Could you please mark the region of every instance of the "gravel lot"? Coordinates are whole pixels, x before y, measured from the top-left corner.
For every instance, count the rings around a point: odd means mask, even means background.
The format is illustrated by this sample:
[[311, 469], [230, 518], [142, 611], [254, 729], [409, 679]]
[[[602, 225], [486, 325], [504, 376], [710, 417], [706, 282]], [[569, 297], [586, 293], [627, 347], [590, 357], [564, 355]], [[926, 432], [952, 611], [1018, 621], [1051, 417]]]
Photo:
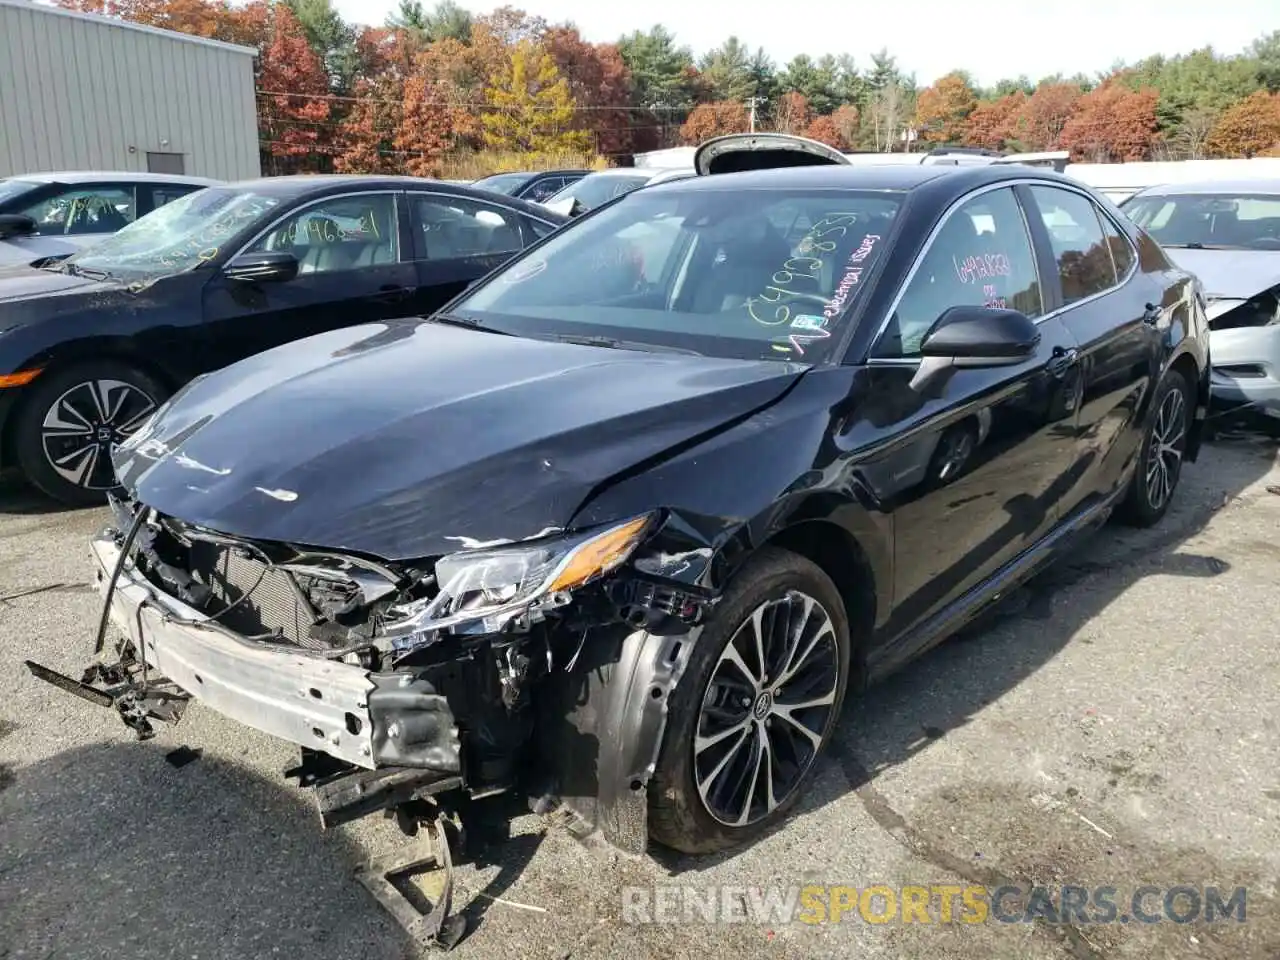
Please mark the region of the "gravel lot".
[[[707, 860], [629, 860], [592, 848], [528, 813], [515, 819], [511, 838], [460, 870], [458, 903], [467, 904], [473, 932], [455, 952], [459, 958], [770, 956], [1041, 958], [1280, 958], [1280, 695], [1280, 498], [1266, 489], [1280, 482], [1275, 439], [1237, 434], [1218, 439], [1186, 473], [1172, 514], [1152, 532], [1107, 528], [1071, 563], [1049, 572], [1008, 601], [990, 623], [944, 645], [846, 710], [839, 741], [796, 817], [762, 842], [734, 856]], [[103, 523], [103, 511], [60, 512], [10, 480], [0, 482], [0, 957], [389, 958], [413, 955], [404, 938], [350, 873], [367, 855], [391, 850], [399, 834], [377, 819], [322, 834], [308, 798], [280, 777], [293, 751], [194, 705], [181, 725], [140, 744], [110, 714], [35, 681], [20, 664], [27, 656], [76, 675], [88, 655], [99, 606], [89, 588], [86, 537]], [[1247, 923], [1061, 926], [989, 923], [980, 925], [827, 924], [624, 925], [620, 887], [631, 884], [794, 884], [805, 882], [865, 885], [977, 883], [1248, 886]], [[204, 750], [201, 758], [179, 769], [164, 754], [183, 744]]]

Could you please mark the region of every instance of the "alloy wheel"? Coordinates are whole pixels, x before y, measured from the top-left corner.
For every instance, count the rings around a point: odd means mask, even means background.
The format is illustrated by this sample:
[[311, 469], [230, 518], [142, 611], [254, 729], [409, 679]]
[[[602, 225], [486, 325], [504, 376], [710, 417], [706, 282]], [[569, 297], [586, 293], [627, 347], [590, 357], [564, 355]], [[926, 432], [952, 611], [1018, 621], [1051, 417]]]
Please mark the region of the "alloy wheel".
[[757, 607], [728, 641], [711, 674], [694, 731], [694, 777], [703, 806], [714, 819], [728, 826], [742, 827], [761, 821], [784, 803], [797, 788], [815, 760], [835, 706], [842, 667], [832, 617], [819, 601], [794, 589]]
[[54, 471], [71, 484], [89, 490], [109, 490], [116, 485], [110, 454], [112, 448], [138, 429], [156, 408], [155, 400], [137, 385], [115, 379], [100, 379], [77, 384], [66, 391], [51, 405], [42, 422], [41, 437], [45, 457]]
[[1151, 508], [1157, 510], [1162, 508], [1171, 496], [1179, 474], [1186, 437], [1186, 406], [1183, 390], [1172, 389], [1164, 397], [1157, 412], [1153, 426], [1145, 473], [1147, 497]]

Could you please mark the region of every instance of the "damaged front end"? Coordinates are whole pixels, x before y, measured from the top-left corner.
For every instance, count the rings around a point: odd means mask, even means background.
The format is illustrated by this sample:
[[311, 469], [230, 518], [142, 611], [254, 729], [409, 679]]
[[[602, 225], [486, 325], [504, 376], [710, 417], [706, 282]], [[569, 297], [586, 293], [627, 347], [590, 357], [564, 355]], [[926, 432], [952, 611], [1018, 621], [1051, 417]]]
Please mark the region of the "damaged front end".
[[1210, 324], [1211, 387], [1215, 400], [1232, 407], [1252, 407], [1272, 416], [1280, 417], [1280, 284], [1246, 297], [1209, 297], [1206, 312]]
[[464, 801], [511, 790], [526, 794], [539, 810], [563, 808], [582, 831], [598, 829], [617, 847], [641, 853], [646, 846], [645, 787], [660, 748], [666, 700], [683, 667], [682, 647], [695, 635], [714, 598], [705, 590], [647, 575], [633, 563], [661, 541], [662, 517], [648, 514], [580, 533], [507, 544], [473, 544], [458, 553], [394, 565], [365, 556], [236, 538], [167, 516], [145, 506], [112, 501], [115, 521], [92, 545], [108, 616], [122, 636], [110, 651], [99, 637], [99, 661], [78, 682], [31, 663], [32, 673], [99, 704], [114, 706], [141, 738], [153, 734], [152, 721], [176, 722], [191, 696], [226, 716], [300, 746], [301, 762], [288, 774], [312, 789], [326, 828], [380, 810], [403, 812], [423, 803], [454, 810]]

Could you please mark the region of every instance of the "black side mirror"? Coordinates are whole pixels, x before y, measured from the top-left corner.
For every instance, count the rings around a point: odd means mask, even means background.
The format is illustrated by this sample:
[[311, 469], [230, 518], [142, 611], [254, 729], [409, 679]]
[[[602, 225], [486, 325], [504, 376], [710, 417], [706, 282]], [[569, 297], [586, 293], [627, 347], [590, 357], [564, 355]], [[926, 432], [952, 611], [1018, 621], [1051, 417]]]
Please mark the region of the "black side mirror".
[[0, 215], [0, 239], [8, 239], [13, 237], [33, 235], [37, 232], [38, 226], [35, 220], [28, 216], [17, 214]]
[[948, 367], [985, 367], [1014, 365], [1033, 357], [1041, 338], [1040, 331], [1034, 322], [1020, 311], [965, 305], [950, 308], [943, 313], [926, 334], [921, 344], [921, 364], [911, 384], [916, 389]]
[[295, 279], [299, 270], [299, 261], [294, 254], [286, 252], [259, 252], [240, 255], [228, 263], [222, 270], [223, 276], [230, 280], [253, 283], [270, 282], [281, 282]]

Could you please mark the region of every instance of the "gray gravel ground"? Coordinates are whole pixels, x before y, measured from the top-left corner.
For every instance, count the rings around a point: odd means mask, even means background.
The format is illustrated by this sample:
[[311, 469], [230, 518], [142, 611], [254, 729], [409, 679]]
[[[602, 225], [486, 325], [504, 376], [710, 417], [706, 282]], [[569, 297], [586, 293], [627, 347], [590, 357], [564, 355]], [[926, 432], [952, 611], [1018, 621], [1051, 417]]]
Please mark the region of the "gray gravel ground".
[[[1152, 532], [1107, 528], [1079, 555], [1011, 597], [992, 620], [945, 644], [847, 709], [838, 743], [797, 815], [769, 837], [732, 857], [635, 861], [590, 848], [531, 814], [516, 818], [510, 842], [489, 846], [486, 861], [461, 868], [458, 894], [474, 930], [455, 953], [459, 958], [672, 957], [1136, 958], [1205, 957], [1239, 960], [1280, 957], [1280, 913], [1275, 904], [1280, 863], [1280, 589], [1280, 497], [1265, 489], [1280, 482], [1275, 440], [1238, 436], [1219, 439], [1185, 475], [1173, 513]], [[87, 657], [98, 606], [87, 585], [86, 537], [103, 523], [103, 511], [58, 512], [12, 481], [2, 481], [0, 499], [0, 957], [254, 958], [280, 956], [343, 960], [413, 956], [407, 942], [350, 873], [367, 855], [392, 849], [399, 835], [380, 819], [322, 834], [307, 797], [280, 778], [291, 749], [193, 705], [180, 726], [140, 744], [109, 714], [31, 679], [20, 663], [27, 656], [75, 674]], [[623, 885], [802, 884], [1111, 884], [1126, 892], [1141, 883], [1248, 886], [1247, 922], [1211, 925], [869, 924], [852, 915], [839, 924], [626, 924], [621, 915]], [[183, 743], [204, 750], [200, 759], [179, 769], [163, 755]]]

